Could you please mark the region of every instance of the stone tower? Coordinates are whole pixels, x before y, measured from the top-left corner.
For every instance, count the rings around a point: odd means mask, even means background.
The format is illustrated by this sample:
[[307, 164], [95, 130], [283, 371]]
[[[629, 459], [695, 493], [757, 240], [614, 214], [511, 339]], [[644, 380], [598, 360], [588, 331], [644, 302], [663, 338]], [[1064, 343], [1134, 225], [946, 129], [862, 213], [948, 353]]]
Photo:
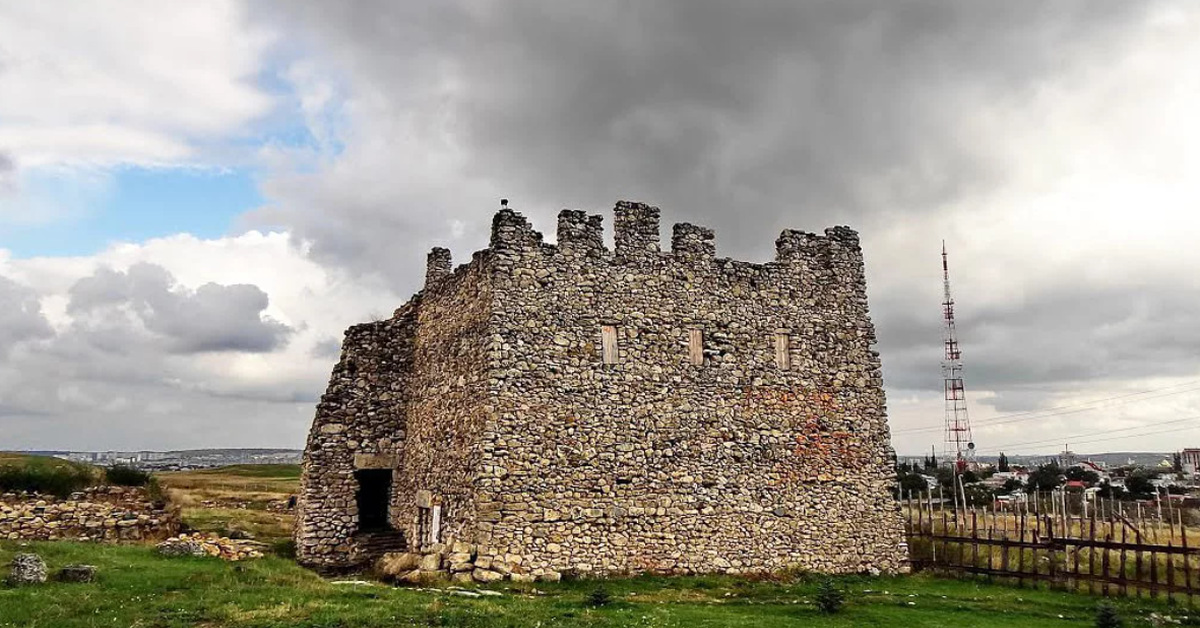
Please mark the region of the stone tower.
[[454, 270], [447, 249], [431, 251], [424, 288], [389, 319], [351, 327], [314, 421], [305, 454], [295, 537], [300, 561], [321, 568], [354, 567], [393, 551], [404, 566], [486, 580], [556, 578], [562, 573], [745, 573], [792, 567], [825, 572], [903, 571], [907, 559], [900, 513], [891, 492], [894, 479], [875, 333], [868, 314], [861, 250], [856, 232], [837, 226], [820, 235], [788, 230], [777, 239], [775, 261], [757, 264], [716, 257], [712, 230], [688, 224], [674, 225], [669, 252], [660, 250], [658, 208], [622, 201], [615, 207], [614, 251], [604, 246], [601, 217], [567, 209], [559, 214], [556, 245], [549, 245], [520, 214], [506, 208], [494, 215], [490, 246]]

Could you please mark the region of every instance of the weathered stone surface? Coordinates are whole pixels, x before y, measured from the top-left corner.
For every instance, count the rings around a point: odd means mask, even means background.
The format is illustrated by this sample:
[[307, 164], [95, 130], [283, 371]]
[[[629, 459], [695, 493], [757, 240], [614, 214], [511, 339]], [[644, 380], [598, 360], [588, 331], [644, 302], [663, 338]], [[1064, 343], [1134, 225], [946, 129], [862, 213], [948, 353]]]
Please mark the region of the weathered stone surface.
[[418, 568], [421, 560], [421, 554], [413, 553], [386, 553], [377, 561], [377, 569], [381, 575], [390, 576], [398, 576], [402, 574]]
[[46, 565], [42, 558], [36, 554], [30, 553], [20, 553], [15, 555], [10, 565], [10, 571], [6, 581], [11, 585], [19, 585], [43, 583], [47, 580], [47, 570]]
[[503, 579], [503, 574], [494, 571], [482, 569], [476, 569], [472, 572], [472, 576], [475, 581], [487, 583], [497, 581]]
[[359, 530], [356, 472], [387, 462], [393, 470], [387, 518], [412, 553], [435, 557], [417, 565], [480, 578], [555, 579], [565, 571], [582, 575], [647, 571], [663, 573], [742, 573], [789, 568], [826, 572], [905, 571], [902, 521], [890, 490], [894, 481], [879, 358], [869, 314], [858, 234], [839, 226], [820, 235], [788, 230], [777, 239], [775, 261], [758, 264], [715, 257], [714, 233], [698, 225], [675, 225], [669, 253], [660, 250], [657, 208], [621, 201], [615, 209], [615, 250], [604, 248], [600, 217], [568, 209], [559, 215], [557, 244], [549, 246], [521, 215], [504, 208], [493, 220], [490, 246], [453, 271], [446, 250], [431, 253], [424, 289], [388, 319], [351, 327], [315, 418], [305, 454], [296, 535], [299, 560], [315, 566], [351, 566], [378, 555], [379, 531]]
[[56, 575], [57, 580], [65, 582], [92, 582], [95, 578], [97, 567], [93, 565], [79, 564], [63, 566]]
[[178, 510], [151, 500], [143, 488], [99, 486], [75, 493], [64, 499], [48, 495], [17, 493], [0, 493], [0, 539], [19, 540], [55, 540], [60, 539], [106, 541], [141, 541], [161, 539], [176, 533], [181, 525]]
[[201, 543], [197, 541], [168, 540], [161, 543], [157, 546], [157, 552], [161, 555], [170, 557], [187, 556], [203, 556], [207, 555], [206, 551]]
[[210, 556], [229, 561], [235, 561], [261, 558], [264, 544], [250, 540], [237, 540], [212, 534], [196, 533], [198, 534], [181, 534], [176, 537], [168, 538], [156, 546], [157, 551], [163, 556]]

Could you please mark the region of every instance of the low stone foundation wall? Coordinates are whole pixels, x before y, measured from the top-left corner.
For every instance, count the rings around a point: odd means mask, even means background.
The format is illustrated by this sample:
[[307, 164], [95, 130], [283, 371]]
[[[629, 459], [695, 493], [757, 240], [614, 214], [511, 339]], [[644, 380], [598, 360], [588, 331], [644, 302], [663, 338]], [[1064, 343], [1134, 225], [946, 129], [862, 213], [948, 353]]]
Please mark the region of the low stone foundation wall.
[[58, 540], [130, 541], [161, 540], [177, 534], [182, 526], [177, 511], [151, 500], [144, 489], [125, 487], [94, 487], [62, 499], [46, 495], [18, 493], [0, 494], [0, 539], [17, 540]]
[[[475, 582], [485, 583], [506, 580], [517, 582], [560, 581], [565, 573], [546, 568], [533, 566], [520, 555], [505, 552], [500, 548], [461, 542], [430, 545], [422, 552], [398, 552], [386, 553], [375, 562], [375, 571], [381, 576], [403, 582], [416, 584], [447, 579], [460, 583]], [[572, 570], [574, 576], [600, 576], [623, 572], [602, 569], [592, 570]], [[740, 569], [727, 564], [725, 568], [705, 573], [743, 574], [757, 571], [752, 569]], [[691, 575], [698, 572], [680, 569], [659, 572], [674, 575]]]

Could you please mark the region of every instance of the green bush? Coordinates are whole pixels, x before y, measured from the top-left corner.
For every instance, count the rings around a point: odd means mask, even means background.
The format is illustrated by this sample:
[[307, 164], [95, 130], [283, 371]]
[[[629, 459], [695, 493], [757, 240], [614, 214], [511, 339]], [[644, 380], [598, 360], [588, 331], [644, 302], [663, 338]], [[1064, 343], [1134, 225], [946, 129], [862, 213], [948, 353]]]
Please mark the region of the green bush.
[[834, 614], [841, 610], [845, 602], [845, 595], [841, 589], [836, 585], [832, 579], [825, 579], [819, 585], [814, 598], [817, 608], [822, 612], [828, 614]]
[[1119, 628], [1123, 625], [1122, 621], [1113, 606], [1106, 602], [1102, 602], [1097, 608], [1095, 623], [1096, 628]]
[[21, 465], [0, 466], [0, 492], [17, 492], [21, 491], [42, 493], [65, 497], [92, 484], [94, 477], [92, 471], [87, 467], [71, 465], [54, 466], [46, 464], [29, 463]]
[[151, 481], [151, 475], [147, 472], [128, 465], [116, 464], [105, 469], [105, 479], [107, 483], [111, 485], [137, 487], [145, 486]]
[[612, 602], [612, 595], [604, 586], [598, 586], [589, 593], [586, 598], [586, 602], [589, 606], [598, 607], [606, 606]]
[[284, 558], [291, 559], [295, 559], [296, 555], [296, 546], [294, 540], [290, 539], [283, 540], [278, 540], [271, 544], [271, 552], [275, 555]]

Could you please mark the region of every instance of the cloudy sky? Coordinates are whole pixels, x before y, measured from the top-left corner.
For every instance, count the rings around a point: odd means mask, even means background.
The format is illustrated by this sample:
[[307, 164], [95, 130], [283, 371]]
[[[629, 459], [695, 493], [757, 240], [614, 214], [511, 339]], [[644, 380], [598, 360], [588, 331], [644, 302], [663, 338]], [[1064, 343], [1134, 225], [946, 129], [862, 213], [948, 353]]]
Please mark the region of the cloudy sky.
[[767, 261], [779, 229], [850, 224], [862, 234], [896, 449], [917, 454], [942, 441], [940, 246], [949, 246], [972, 419], [981, 452], [1117, 451], [1200, 447], [1200, 18], [1196, 2], [1034, 1], [491, 2], [214, 2], [6, 3], [0, 6], [0, 448], [118, 449], [301, 445], [346, 325], [388, 314], [418, 288], [427, 249], [448, 245], [460, 262], [485, 244], [488, 218], [504, 196], [548, 234], [561, 207], [607, 212], [618, 198], [661, 205], [665, 222], [687, 220], [716, 228], [720, 255]]

